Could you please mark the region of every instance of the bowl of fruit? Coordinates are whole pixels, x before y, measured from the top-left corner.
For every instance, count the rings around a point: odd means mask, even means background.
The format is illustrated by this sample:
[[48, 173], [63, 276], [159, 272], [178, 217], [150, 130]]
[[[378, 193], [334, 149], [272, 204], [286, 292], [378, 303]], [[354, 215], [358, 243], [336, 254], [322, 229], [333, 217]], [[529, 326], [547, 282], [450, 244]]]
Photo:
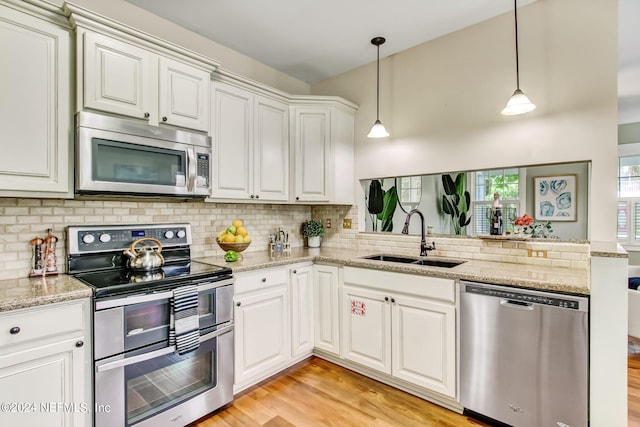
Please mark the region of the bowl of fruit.
[[251, 238], [242, 220], [236, 220], [224, 230], [218, 233], [216, 241], [221, 249], [225, 251], [243, 252], [251, 243]]

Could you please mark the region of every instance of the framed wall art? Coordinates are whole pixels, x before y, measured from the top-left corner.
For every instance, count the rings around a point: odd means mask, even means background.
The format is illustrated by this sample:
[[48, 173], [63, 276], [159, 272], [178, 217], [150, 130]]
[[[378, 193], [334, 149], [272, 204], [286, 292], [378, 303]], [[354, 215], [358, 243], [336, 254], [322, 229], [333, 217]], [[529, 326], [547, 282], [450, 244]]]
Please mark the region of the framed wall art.
[[576, 221], [577, 191], [577, 181], [575, 173], [568, 175], [534, 177], [534, 183], [535, 195], [534, 200], [535, 220], [568, 221]]

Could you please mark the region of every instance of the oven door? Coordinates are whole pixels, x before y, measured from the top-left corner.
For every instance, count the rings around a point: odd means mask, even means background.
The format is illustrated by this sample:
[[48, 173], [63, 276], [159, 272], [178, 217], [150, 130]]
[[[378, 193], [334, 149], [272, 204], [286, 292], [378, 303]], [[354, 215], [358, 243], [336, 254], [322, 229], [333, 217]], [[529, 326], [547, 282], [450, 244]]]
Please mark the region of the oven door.
[[226, 324], [233, 321], [233, 296], [234, 292], [233, 287], [234, 279], [226, 279], [221, 281], [216, 281], [206, 280], [195, 283], [198, 287], [199, 291], [198, 311], [199, 317], [199, 328], [205, 331], [209, 331], [214, 327]]
[[95, 363], [95, 427], [144, 426], [168, 426], [185, 425], [219, 408], [233, 399], [233, 324], [200, 337], [200, 347], [195, 351], [182, 355], [175, 352], [175, 347], [152, 348], [121, 355]]

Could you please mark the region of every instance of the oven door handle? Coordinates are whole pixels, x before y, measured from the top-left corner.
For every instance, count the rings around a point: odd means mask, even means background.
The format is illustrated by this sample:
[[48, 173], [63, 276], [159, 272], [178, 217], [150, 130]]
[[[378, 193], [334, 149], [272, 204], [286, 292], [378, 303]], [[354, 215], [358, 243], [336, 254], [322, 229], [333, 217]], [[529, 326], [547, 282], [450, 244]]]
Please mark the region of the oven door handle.
[[173, 297], [173, 291], [169, 291], [167, 292], [151, 293], [147, 294], [137, 295], [121, 298], [109, 300], [101, 300], [97, 301], [95, 306], [96, 310], [101, 310], [109, 308], [117, 307], [121, 307], [130, 305], [166, 299], [169, 299]]
[[[113, 369], [125, 367], [132, 364], [139, 363], [176, 352], [176, 346], [171, 346], [143, 354], [98, 365], [96, 369], [98, 373], [108, 371]], [[200, 337], [200, 343], [224, 334], [230, 332], [234, 329], [234, 325], [230, 325]]]
[[108, 371], [113, 369], [125, 367], [129, 365], [146, 361], [155, 358], [176, 352], [176, 346], [170, 346], [161, 349], [135, 356], [110, 362], [105, 363], [97, 366], [96, 369], [98, 373]]

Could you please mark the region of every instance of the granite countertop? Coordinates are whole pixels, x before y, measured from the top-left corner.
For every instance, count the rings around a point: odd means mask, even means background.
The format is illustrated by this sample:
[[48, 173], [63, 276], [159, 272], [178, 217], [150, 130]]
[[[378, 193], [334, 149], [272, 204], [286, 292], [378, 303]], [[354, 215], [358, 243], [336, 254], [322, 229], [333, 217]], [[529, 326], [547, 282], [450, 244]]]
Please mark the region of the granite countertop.
[[[269, 251], [260, 251], [243, 253], [237, 262], [224, 262], [222, 256], [200, 258], [195, 261], [230, 267], [236, 273], [309, 261], [347, 266], [375, 269], [402, 273], [427, 275], [437, 277], [494, 283], [511, 286], [583, 295], [590, 295], [589, 273], [586, 269], [554, 268], [523, 264], [470, 260], [453, 268], [433, 267], [363, 259], [362, 257], [379, 254], [381, 251], [358, 251], [327, 248], [314, 249], [302, 248], [293, 248], [290, 256], [271, 256]], [[428, 259], [439, 259], [429, 255]]]
[[[373, 250], [362, 250], [358, 251], [327, 248], [312, 249], [306, 248], [293, 248], [289, 256], [271, 256], [270, 251], [261, 251], [242, 253], [239, 261], [230, 263], [224, 261], [222, 255], [213, 257], [198, 258], [193, 261], [230, 267], [236, 273], [303, 262], [314, 262], [364, 268], [403, 273], [425, 275], [444, 278], [468, 280], [582, 295], [590, 295], [589, 272], [583, 269], [555, 268], [521, 264], [473, 260], [468, 260], [462, 264], [452, 268], [424, 266], [363, 259], [364, 256], [375, 255], [381, 252]], [[92, 289], [66, 273], [53, 276], [0, 280], [0, 312], [83, 298], [92, 297]], [[625, 251], [619, 251], [617, 247], [602, 245], [591, 256], [626, 256]], [[427, 259], [439, 259], [430, 255]]]
[[64, 274], [59, 275], [31, 278], [25, 278], [4, 280], [0, 281], [0, 312], [78, 299], [92, 297], [92, 289], [71, 276]]

